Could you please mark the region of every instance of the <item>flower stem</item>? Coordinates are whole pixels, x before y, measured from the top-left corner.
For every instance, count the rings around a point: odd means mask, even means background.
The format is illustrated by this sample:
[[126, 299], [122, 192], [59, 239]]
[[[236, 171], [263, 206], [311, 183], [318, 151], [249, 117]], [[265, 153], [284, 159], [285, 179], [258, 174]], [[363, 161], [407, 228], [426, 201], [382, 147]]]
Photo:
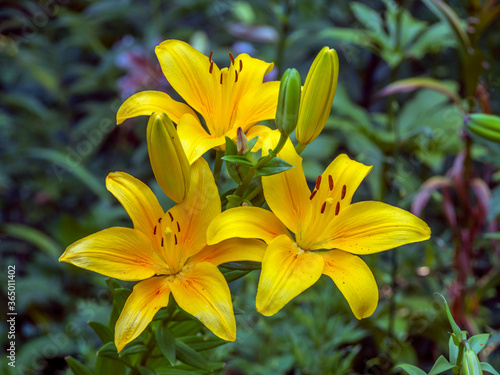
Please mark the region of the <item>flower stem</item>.
[[298, 143], [296, 147], [295, 148], [296, 152], [300, 155], [305, 148], [307, 146], [304, 144]]
[[216, 153], [214, 167], [214, 176], [215, 182], [218, 187], [220, 179], [220, 178], [223, 160], [222, 159], [225, 153], [222, 151], [217, 150]]

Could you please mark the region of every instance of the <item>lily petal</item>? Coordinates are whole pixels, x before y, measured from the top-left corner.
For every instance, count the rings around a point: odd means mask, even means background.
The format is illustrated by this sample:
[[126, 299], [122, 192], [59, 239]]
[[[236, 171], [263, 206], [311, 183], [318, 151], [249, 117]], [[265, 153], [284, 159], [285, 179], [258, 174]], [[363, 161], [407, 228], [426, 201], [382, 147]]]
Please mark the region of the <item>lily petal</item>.
[[217, 267], [209, 263], [197, 263], [192, 269], [182, 272], [182, 277], [169, 278], [168, 283], [174, 297], [179, 306], [184, 310], [198, 319], [217, 336], [227, 341], [234, 341], [236, 338], [236, 325], [232, 305], [231, 297], [229, 288], [225, 279]]
[[115, 343], [118, 353], [130, 342], [140, 335], [152, 320], [159, 309], [168, 305], [170, 291], [166, 282], [166, 277], [154, 277], [147, 280], [142, 281], [135, 285], [132, 293], [127, 300], [116, 324], [115, 329]]
[[209, 58], [186, 43], [178, 40], [166, 40], [156, 47], [155, 51], [163, 72], [168, 81], [175, 90], [186, 102], [206, 119], [211, 119], [213, 116], [215, 86], [213, 76], [219, 77], [220, 73], [218, 67], [214, 63], [212, 69], [212, 75], [210, 72], [210, 63]]
[[204, 129], [197, 117], [189, 114], [181, 117], [177, 127], [177, 131], [189, 162], [191, 164], [199, 158], [206, 152], [211, 149], [225, 144], [225, 137], [223, 136], [218, 137], [209, 135]]
[[352, 204], [345, 208], [317, 240], [311, 249], [338, 249], [347, 251], [354, 254], [369, 254], [379, 252], [410, 243], [423, 241], [430, 238], [430, 229], [426, 223], [414, 215], [404, 210], [381, 202], [368, 201]]
[[277, 107], [280, 82], [276, 81], [263, 83], [257, 88], [244, 94], [244, 95], [239, 102], [236, 116], [235, 127], [241, 127], [245, 133], [252, 126], [261, 121], [270, 119], [274, 119]]
[[118, 125], [127, 119], [139, 116], [150, 116], [153, 112], [166, 113], [173, 122], [177, 123], [183, 114], [188, 113], [194, 116], [195, 114], [193, 110], [186, 104], [174, 100], [167, 94], [163, 92], [150, 90], [152, 91], [144, 91], [134, 94], [123, 103], [118, 110], [116, 120]]
[[248, 261], [261, 262], [263, 258], [267, 245], [262, 241], [254, 239], [248, 239], [235, 238], [226, 240], [214, 245], [208, 246], [191, 258], [190, 258], [189, 263], [209, 262], [216, 266], [217, 266], [223, 263], [241, 261]]
[[[278, 157], [285, 160], [295, 167], [281, 173], [270, 176], [263, 177], [262, 180], [264, 195], [269, 206], [276, 216], [293, 232], [297, 235], [301, 232], [301, 228], [306, 221], [310, 212], [310, 202], [309, 198], [310, 194], [302, 167], [302, 159], [296, 152], [290, 140], [287, 140], [285, 145], [278, 155]], [[270, 133], [264, 143], [263, 154], [267, 154], [267, 149], [274, 149], [279, 141], [280, 134], [277, 130]], [[298, 242], [301, 239], [297, 238]]]
[[250, 140], [255, 137], [259, 137], [252, 151], [255, 152], [263, 148], [264, 140], [269, 134], [272, 130], [268, 127], [263, 125], [255, 125], [250, 128], [246, 134], [247, 139]]
[[323, 272], [324, 264], [323, 258], [319, 255], [312, 252], [305, 252], [296, 246], [289, 237], [283, 235], [278, 237], [270, 243], [265, 253], [262, 263], [262, 270], [258, 286], [256, 301], [256, 307], [259, 312], [266, 316], [274, 315], [292, 299], [311, 286], [317, 281]]
[[[237, 100], [242, 98], [247, 92], [263, 88], [263, 78], [274, 68], [274, 63], [268, 63], [259, 59], [253, 58], [247, 54], [241, 54], [236, 57], [234, 67], [239, 71], [237, 85], [234, 85], [234, 90], [237, 90], [235, 97]], [[277, 82], [279, 86], [279, 82]]]
[[366, 318], [372, 315], [376, 308], [378, 303], [378, 288], [372, 272], [363, 260], [357, 256], [340, 250], [334, 250], [326, 252], [317, 252], [324, 257], [325, 263], [323, 273], [331, 278], [343, 294], [357, 319], [361, 319]]
[[129, 281], [143, 280], [152, 276], [161, 270], [160, 265], [164, 263], [156, 256], [151, 239], [141, 232], [137, 230], [129, 228], [113, 227], [96, 233], [79, 240], [70, 245], [59, 259], [59, 261], [70, 263], [76, 266], [114, 278]]
[[280, 235], [285, 235], [290, 236], [289, 232], [280, 220], [270, 211], [257, 207], [248, 207], [238, 207], [227, 210], [215, 217], [210, 224], [206, 233], [207, 237], [207, 243], [212, 245], [228, 239], [237, 237], [242, 238], [258, 238], [263, 240], [268, 244], [275, 238]]
[[106, 188], [115, 196], [125, 209], [133, 221], [134, 228], [148, 235], [153, 236], [154, 227], [158, 223], [158, 219], [164, 216], [164, 212], [156, 197], [149, 187], [139, 180], [128, 174], [123, 172], [115, 172], [109, 174], [106, 179]]

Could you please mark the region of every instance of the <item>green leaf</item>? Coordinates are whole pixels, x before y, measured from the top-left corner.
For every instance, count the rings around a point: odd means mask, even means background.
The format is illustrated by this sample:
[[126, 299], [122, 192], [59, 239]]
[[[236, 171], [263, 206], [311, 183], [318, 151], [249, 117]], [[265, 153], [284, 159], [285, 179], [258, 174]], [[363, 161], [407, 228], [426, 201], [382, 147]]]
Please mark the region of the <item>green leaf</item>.
[[0, 225], [0, 231], [14, 238], [19, 239], [32, 244], [36, 247], [45, 252], [50, 256], [57, 259], [62, 255], [62, 248], [51, 238], [44, 233], [36, 229], [29, 226], [18, 224], [12, 224], [8, 223]]
[[229, 270], [227, 271], [222, 271], [223, 275], [228, 283], [229, 283], [236, 280], [241, 278], [248, 274], [252, 270]]
[[112, 330], [108, 327], [98, 322], [92, 321], [88, 322], [89, 325], [94, 331], [98, 336], [103, 344], [114, 341], [113, 340], [113, 334]]
[[[293, 165], [280, 158], [275, 157], [260, 167], [255, 169], [255, 175], [260, 176], [268, 176], [283, 172], [289, 169], [293, 168]], [[264, 158], [267, 156], [263, 157]]]
[[191, 366], [202, 369], [207, 369], [208, 365], [207, 361], [204, 356], [203, 356], [186, 344], [180, 341], [176, 340], [175, 344], [176, 352], [177, 359], [182, 362]]
[[92, 373], [87, 367], [77, 360], [70, 356], [68, 356], [64, 358], [66, 362], [72, 371], [74, 375], [93, 375]]
[[228, 202], [226, 205], [226, 209], [242, 206], [243, 203], [245, 203], [249, 206], [252, 206], [252, 203], [249, 201], [240, 197], [241, 196], [235, 195], [229, 195], [225, 198], [229, 201]]
[[225, 156], [234, 155], [238, 155], [237, 149], [237, 145], [236, 144], [233, 140], [226, 136], [225, 139], [226, 143], [225, 144]]
[[439, 374], [452, 368], [454, 366], [442, 355], [437, 359], [428, 375], [434, 375]]
[[472, 350], [477, 354], [484, 348], [489, 338], [490, 334], [480, 334], [472, 336], [468, 340], [468, 342]]
[[103, 356], [98, 356], [96, 362], [96, 367], [94, 375], [126, 375], [126, 366], [121, 362], [119, 360]]
[[257, 136], [248, 141], [248, 149], [249, 151], [247, 152], [250, 152], [257, 142], [259, 137], [260, 136]]
[[169, 322], [169, 328], [175, 337], [187, 336], [190, 335], [195, 334], [200, 331], [202, 326], [200, 321], [194, 318], [192, 316], [190, 320], [183, 321], [179, 323], [177, 322]]
[[124, 288], [118, 288], [112, 293], [113, 297], [113, 305], [117, 305], [116, 306], [120, 312], [123, 308], [126, 301], [132, 292], [131, 290]]
[[97, 355], [110, 358], [117, 359], [119, 358], [116, 347], [114, 342], [112, 341], [113, 342], [108, 342], [105, 344], [98, 350]]
[[426, 375], [426, 372], [415, 366], [407, 364], [401, 364], [396, 366], [395, 367], [395, 368], [399, 368], [403, 370], [408, 374], [411, 375]]
[[259, 262], [247, 261], [233, 261], [235, 262], [230, 262], [222, 264], [219, 266], [227, 269], [238, 270], [245, 270], [243, 271], [252, 270], [260, 270], [261, 268], [261, 263]]
[[187, 336], [178, 339], [188, 345], [193, 349], [197, 351], [202, 351], [218, 347], [227, 343], [226, 341], [214, 336], [210, 336], [208, 337], [196, 335], [197, 336]]
[[156, 375], [156, 372], [150, 368], [148, 367], [143, 366], [139, 366], [138, 368], [141, 375]]
[[500, 375], [500, 373], [493, 368], [490, 364], [485, 362], [481, 362], [481, 366], [482, 370], [490, 373], [496, 375]]
[[228, 155], [221, 158], [227, 162], [238, 164], [248, 165], [249, 166], [253, 166], [253, 163], [244, 156], [240, 155]]
[[121, 358], [122, 357], [135, 354], [147, 352], [149, 350], [148, 349], [145, 345], [143, 340], [139, 337], [130, 343], [125, 346], [120, 353]]
[[446, 313], [451, 326], [454, 334], [455, 334], [457, 338], [462, 339], [466, 339], [466, 335], [465, 334], [459, 327], [454, 320], [446, 300], [445, 297], [438, 293], [435, 293], [443, 298], [445, 305]]
[[169, 362], [173, 366], [175, 362], [176, 355], [175, 342], [175, 336], [171, 332], [166, 326], [167, 325], [162, 324], [156, 328], [155, 333], [155, 337], [159, 348], [161, 352]]
[[450, 363], [453, 363], [451, 364], [456, 365], [458, 357], [459, 350], [459, 346], [455, 344], [454, 339], [454, 335], [451, 335], [449, 341], [449, 353]]

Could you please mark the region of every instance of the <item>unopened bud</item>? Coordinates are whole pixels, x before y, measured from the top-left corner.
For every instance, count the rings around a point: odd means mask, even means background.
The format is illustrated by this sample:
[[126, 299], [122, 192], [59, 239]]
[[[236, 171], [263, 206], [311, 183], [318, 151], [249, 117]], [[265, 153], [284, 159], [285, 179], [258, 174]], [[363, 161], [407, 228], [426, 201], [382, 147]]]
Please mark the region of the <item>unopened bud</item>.
[[241, 127], [240, 126], [237, 130], [237, 150], [238, 154], [242, 155], [247, 153], [249, 150], [248, 142], [246, 136], [243, 131]]
[[147, 137], [148, 151], [152, 168], [157, 181], [160, 186], [169, 198], [178, 203], [184, 200], [189, 189], [191, 173], [189, 163], [174, 125], [166, 114], [162, 113], [153, 113], [149, 120], [147, 128]]
[[304, 86], [301, 98], [296, 133], [296, 138], [301, 145], [306, 145], [312, 142], [320, 133], [323, 129], [330, 114], [331, 109], [337, 85], [339, 66], [337, 52], [329, 47], [324, 47], [319, 53], [312, 64], [307, 76]]
[[283, 75], [281, 81], [277, 109], [275, 119], [276, 126], [281, 133], [287, 136], [295, 130], [297, 124], [300, 100], [301, 92], [301, 81], [299, 73], [296, 69], [287, 69]]
[[470, 349], [466, 349], [464, 355], [462, 362], [463, 372], [464, 375], [483, 375], [482, 367], [477, 355], [474, 350]]

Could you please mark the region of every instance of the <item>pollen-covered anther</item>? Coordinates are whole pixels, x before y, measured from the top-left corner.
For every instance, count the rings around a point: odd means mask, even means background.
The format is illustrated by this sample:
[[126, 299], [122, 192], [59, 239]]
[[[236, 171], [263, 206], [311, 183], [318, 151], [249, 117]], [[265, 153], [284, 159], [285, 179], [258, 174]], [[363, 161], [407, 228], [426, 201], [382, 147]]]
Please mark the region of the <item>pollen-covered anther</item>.
[[344, 199], [346, 195], [346, 185], [343, 185], [341, 196], [341, 199]]
[[158, 220], [158, 223], [161, 223], [162, 219], [162, 218], [161, 216]]
[[178, 221], [176, 222], [177, 226], [177, 231], [180, 232], [181, 230], [180, 226]]
[[326, 207], [326, 200], [322, 205], [321, 208], [321, 210], [320, 211], [322, 215], [325, 211]]
[[318, 190], [319, 190], [322, 178], [322, 177], [323, 176], [319, 175], [316, 180], [315, 189]]
[[328, 175], [329, 187], [330, 191], [332, 191], [334, 187], [334, 184], [333, 179], [331, 175]]
[[178, 235], [174, 234], [175, 245], [179, 244], [178, 243], [177, 236]]
[[239, 71], [241, 72], [243, 67], [243, 63], [242, 60], [239, 60]]
[[223, 82], [223, 76], [221, 73], [220, 78], [220, 83], [222, 86]]
[[172, 212], [168, 212], [169, 216], [171, 220], [172, 223], [174, 219], [172, 214], [170, 213]]
[[214, 63], [212, 62], [211, 61], [209, 69], [209, 72], [211, 75], [213, 71], [213, 67]]
[[340, 210], [340, 204], [341, 203], [337, 202], [335, 211], [335, 215], [338, 215]]
[[309, 199], [312, 200], [316, 194], [317, 192], [317, 190], [314, 190], [312, 194], [311, 194]]
[[229, 52], [229, 56], [231, 61], [231, 64], [234, 65], [235, 61], [233, 56], [232, 53]]
[[238, 71], [235, 71], [235, 82], [234, 80], [235, 84], [238, 80]]
[[155, 225], [154, 230], [154, 235], [156, 235], [157, 225]]
[[213, 49], [210, 53], [209, 58], [210, 63], [212, 63]]
[[164, 239], [162, 236], [161, 243], [161, 247], [165, 246], [164, 245]]

